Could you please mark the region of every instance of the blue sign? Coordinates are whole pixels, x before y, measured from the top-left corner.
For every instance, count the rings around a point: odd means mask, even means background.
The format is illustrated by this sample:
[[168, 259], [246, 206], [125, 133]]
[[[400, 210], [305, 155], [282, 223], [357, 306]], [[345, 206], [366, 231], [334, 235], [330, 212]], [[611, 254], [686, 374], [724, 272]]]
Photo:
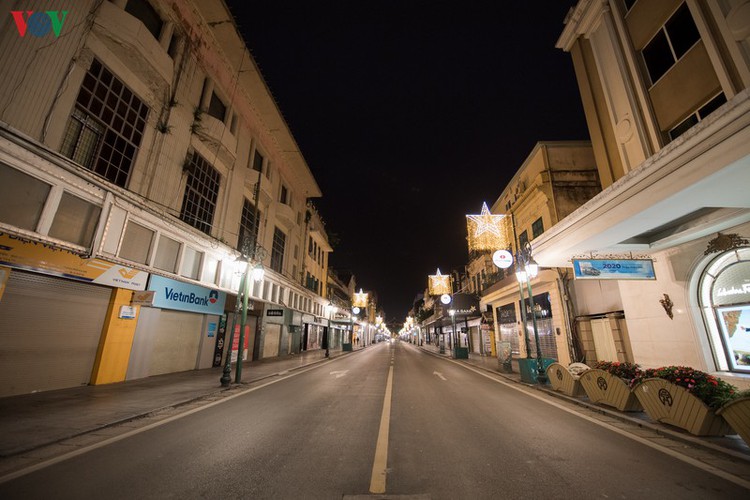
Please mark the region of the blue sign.
[[153, 307], [180, 310], [205, 314], [214, 314], [219, 315], [223, 314], [226, 298], [225, 293], [199, 286], [181, 282], [156, 275], [151, 275], [148, 290], [155, 292], [153, 303]]
[[599, 259], [583, 260], [573, 259], [573, 266], [576, 279], [619, 280], [652, 280], [656, 279], [652, 260], [643, 259], [635, 260], [629, 260], [625, 259], [617, 260], [609, 260]]

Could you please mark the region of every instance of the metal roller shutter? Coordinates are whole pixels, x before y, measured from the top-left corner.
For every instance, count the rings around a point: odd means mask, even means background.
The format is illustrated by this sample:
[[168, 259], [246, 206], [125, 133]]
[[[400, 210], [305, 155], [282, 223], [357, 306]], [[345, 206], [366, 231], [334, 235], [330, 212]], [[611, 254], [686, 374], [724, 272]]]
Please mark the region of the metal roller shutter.
[[281, 330], [281, 325], [277, 324], [266, 324], [265, 327], [264, 343], [263, 348], [263, 358], [274, 357], [279, 356], [279, 349]]
[[111, 295], [111, 288], [20, 271], [12, 270], [5, 292], [0, 303], [0, 381], [0, 396], [6, 396], [85, 385], [90, 382], [91, 373]]

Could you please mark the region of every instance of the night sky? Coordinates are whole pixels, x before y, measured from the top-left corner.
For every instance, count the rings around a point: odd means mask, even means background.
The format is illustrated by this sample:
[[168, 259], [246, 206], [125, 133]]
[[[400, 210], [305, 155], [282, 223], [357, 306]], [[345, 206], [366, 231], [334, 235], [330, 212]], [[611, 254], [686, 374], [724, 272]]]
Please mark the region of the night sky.
[[538, 141], [589, 139], [570, 55], [555, 48], [567, 12], [575, 0], [499, 1], [348, 0], [268, 1], [226, 0], [324, 196], [313, 201], [338, 242], [330, 259], [332, 268], [354, 272], [359, 287], [376, 291], [389, 323], [403, 320], [416, 294], [421, 293], [438, 266], [444, 274], [467, 263], [465, 214], [479, 213], [483, 200], [491, 206]]

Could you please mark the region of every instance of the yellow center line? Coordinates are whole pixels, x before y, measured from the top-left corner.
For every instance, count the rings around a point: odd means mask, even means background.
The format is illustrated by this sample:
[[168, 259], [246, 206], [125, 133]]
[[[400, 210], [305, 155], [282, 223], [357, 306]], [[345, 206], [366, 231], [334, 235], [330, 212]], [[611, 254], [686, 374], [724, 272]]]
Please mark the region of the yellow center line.
[[386, 477], [390, 415], [392, 394], [393, 374], [393, 365], [390, 365], [386, 387], [377, 443], [371, 477], [370, 489], [370, 493], [377, 494], [384, 494], [386, 490]]

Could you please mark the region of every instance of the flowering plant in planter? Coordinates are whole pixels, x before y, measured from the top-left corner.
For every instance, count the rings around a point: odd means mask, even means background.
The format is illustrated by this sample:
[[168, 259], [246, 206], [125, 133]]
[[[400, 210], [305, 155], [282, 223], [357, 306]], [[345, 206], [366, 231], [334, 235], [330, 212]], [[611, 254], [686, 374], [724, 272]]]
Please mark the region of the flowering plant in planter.
[[676, 385], [682, 386], [702, 401], [709, 407], [715, 410], [736, 397], [737, 391], [736, 387], [712, 375], [689, 367], [679, 366], [669, 366], [653, 369], [646, 369], [636, 378], [631, 381], [631, 388], [635, 387], [644, 380], [648, 378], [662, 378]]
[[593, 368], [602, 370], [620, 378], [630, 381], [637, 377], [642, 373], [639, 365], [628, 362], [604, 361], [598, 361], [593, 367]]

